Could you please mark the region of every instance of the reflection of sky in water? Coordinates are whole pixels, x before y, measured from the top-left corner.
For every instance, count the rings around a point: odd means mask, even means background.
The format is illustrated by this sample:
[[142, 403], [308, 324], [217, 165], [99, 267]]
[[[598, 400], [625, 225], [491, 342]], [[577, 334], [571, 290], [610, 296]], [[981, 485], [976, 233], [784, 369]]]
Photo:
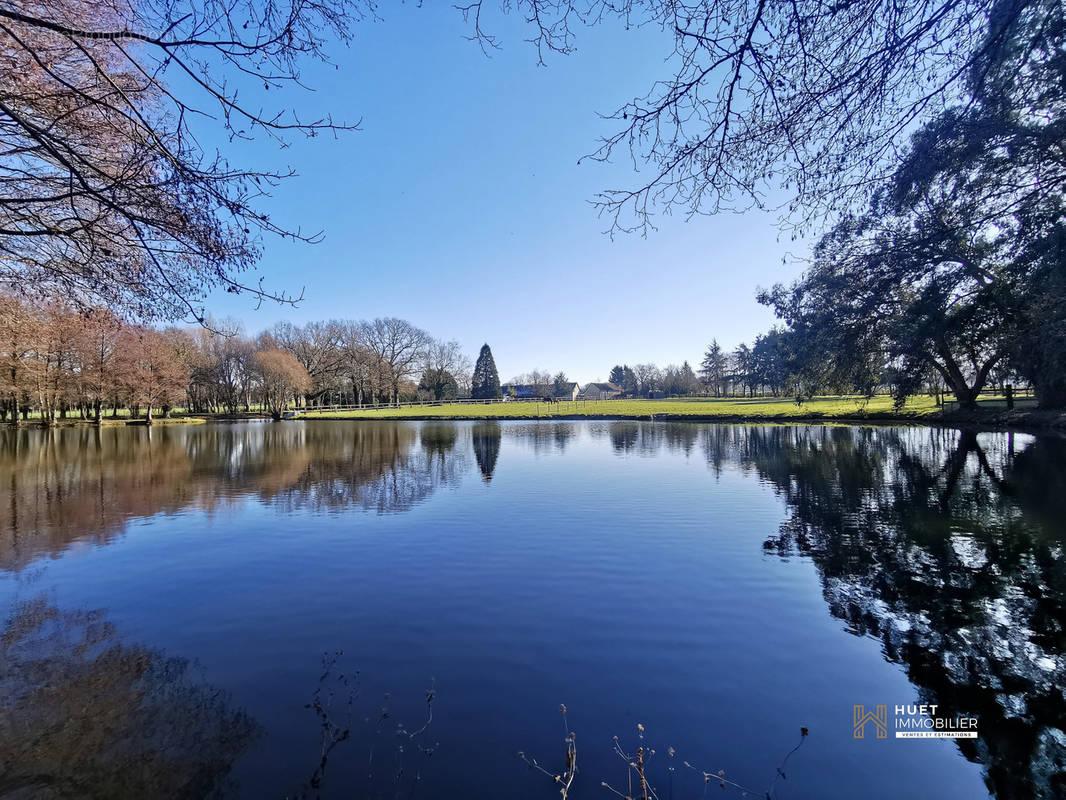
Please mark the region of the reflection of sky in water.
[[[233, 775], [246, 797], [281, 796], [311, 775], [320, 746], [315, 718], [307, 709], [324, 651], [345, 650], [344, 662], [363, 673], [365, 711], [383, 691], [392, 691], [395, 717], [417, 726], [430, 677], [439, 689], [433, 733], [441, 748], [427, 770], [427, 796], [543, 797], [556, 790], [525, 771], [512, 754], [523, 749], [556, 768], [562, 756], [556, 708], [565, 701], [580, 739], [580, 796], [602, 792], [599, 781], [624, 779], [624, 767], [611, 753], [611, 736], [626, 738], [643, 722], [654, 746], [750, 785], [765, 785], [802, 724], [813, 733], [791, 765], [781, 797], [983, 796], [983, 771], [1007, 798], [1055, 785], [1048, 771], [1063, 713], [1052, 701], [1063, 682], [1063, 529], [1066, 461], [1060, 440], [925, 429], [762, 427], [593, 422], [536, 424], [290, 423], [153, 429], [71, 429], [0, 434], [0, 499], [7, 512], [0, 523], [0, 604], [43, 595], [62, 612], [103, 608], [123, 643], [197, 661], [203, 681], [230, 694], [264, 731], [237, 761]], [[963, 751], [952, 742], [855, 742], [849, 729], [852, 704], [921, 702], [981, 715], [981, 740]], [[327, 790], [363, 786], [365, 743], [357, 737], [331, 761]], [[699, 797], [701, 778], [677, 792]]]

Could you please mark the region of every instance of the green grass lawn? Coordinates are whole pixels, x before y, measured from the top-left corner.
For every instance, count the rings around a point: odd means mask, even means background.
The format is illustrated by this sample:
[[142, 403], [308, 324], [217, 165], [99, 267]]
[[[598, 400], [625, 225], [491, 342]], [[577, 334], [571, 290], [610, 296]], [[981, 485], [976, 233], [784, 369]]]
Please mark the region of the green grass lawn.
[[[650, 416], [679, 417], [732, 417], [773, 418], [806, 417], [845, 418], [893, 414], [893, 402], [890, 397], [879, 396], [871, 399], [859, 397], [819, 397], [797, 406], [795, 401], [782, 398], [739, 398], [672, 400], [622, 400], [561, 402], [556, 404], [524, 402], [497, 402], [489, 404], [452, 404], [329, 412], [307, 412], [300, 415], [303, 419], [380, 419], [433, 418], [452, 419], [599, 416], [645, 418]], [[910, 399], [898, 416], [903, 417], [919, 417], [938, 411], [934, 398], [922, 396]]]

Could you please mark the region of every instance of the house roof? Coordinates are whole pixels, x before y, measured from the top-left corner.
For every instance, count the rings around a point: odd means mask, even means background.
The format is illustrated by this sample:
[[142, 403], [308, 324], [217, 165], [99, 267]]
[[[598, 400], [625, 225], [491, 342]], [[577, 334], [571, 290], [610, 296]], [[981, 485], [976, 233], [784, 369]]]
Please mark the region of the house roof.
[[501, 392], [508, 393], [512, 388], [516, 396], [534, 397], [535, 396], [544, 396], [547, 392], [554, 396], [565, 396], [572, 395], [574, 390], [579, 385], [575, 382], [567, 382], [562, 385], [565, 387], [561, 392], [556, 391], [553, 383], [544, 385], [516, 384], [505, 384], [501, 386]]
[[616, 391], [621, 391], [620, 387], [610, 382], [593, 382], [585, 385], [581, 392], [585, 392], [591, 390], [603, 392]]

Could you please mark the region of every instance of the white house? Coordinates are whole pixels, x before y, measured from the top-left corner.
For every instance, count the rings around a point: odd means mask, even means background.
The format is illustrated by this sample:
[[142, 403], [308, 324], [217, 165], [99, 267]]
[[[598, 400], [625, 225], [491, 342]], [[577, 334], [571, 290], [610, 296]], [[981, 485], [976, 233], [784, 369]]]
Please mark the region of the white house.
[[610, 382], [600, 382], [596, 383], [587, 383], [577, 396], [581, 399], [588, 400], [603, 400], [621, 396], [622, 392], [620, 387]]

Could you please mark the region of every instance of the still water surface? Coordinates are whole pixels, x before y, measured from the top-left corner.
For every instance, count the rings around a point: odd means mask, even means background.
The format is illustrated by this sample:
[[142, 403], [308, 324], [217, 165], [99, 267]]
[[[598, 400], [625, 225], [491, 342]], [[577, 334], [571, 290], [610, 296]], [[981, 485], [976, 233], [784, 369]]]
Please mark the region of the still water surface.
[[[576, 733], [579, 771], [570, 798], [613, 797], [600, 781], [629, 793], [625, 753], [649, 747], [648, 773], [662, 799], [739, 795], [703, 778], [705, 771], [778, 798], [1052, 798], [1066, 795], [1066, 444], [1060, 438], [938, 429], [720, 425], [618, 422], [496, 423], [287, 422], [177, 427], [2, 431], [0, 444], [0, 797], [329, 797], [552, 798], [558, 787], [515, 755], [521, 750], [553, 773], [563, 769], [565, 724]], [[935, 702], [941, 714], [979, 717], [977, 741], [854, 738], [853, 707]]]

